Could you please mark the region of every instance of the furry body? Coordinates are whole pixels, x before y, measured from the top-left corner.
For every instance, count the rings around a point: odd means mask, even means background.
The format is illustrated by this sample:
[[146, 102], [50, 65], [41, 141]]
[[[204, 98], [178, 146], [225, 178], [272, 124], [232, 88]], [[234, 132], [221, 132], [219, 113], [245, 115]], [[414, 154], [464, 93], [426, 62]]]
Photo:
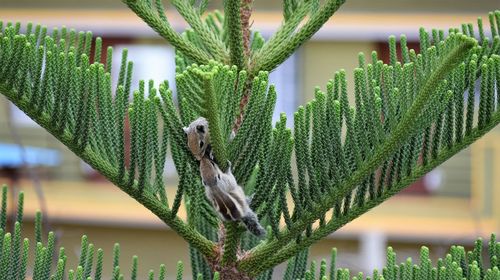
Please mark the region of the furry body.
[[204, 156], [200, 162], [200, 172], [205, 188], [206, 195], [217, 211], [222, 220], [227, 221], [242, 221], [251, 233], [258, 236], [265, 234], [265, 231], [260, 224], [254, 212], [250, 209], [249, 204], [241, 186], [238, 185], [234, 176], [231, 171], [231, 166], [225, 173], [221, 171], [216, 163], [208, 156]]
[[265, 234], [265, 229], [261, 226], [255, 213], [250, 209], [248, 201], [241, 186], [239, 186], [231, 170], [231, 165], [225, 173], [220, 169], [211, 151], [209, 140], [209, 133], [207, 120], [203, 118], [199, 118], [183, 129], [186, 134], [188, 142], [188, 147], [196, 159], [200, 161], [200, 173], [207, 197], [217, 211], [221, 219], [225, 221], [242, 221], [251, 233], [258, 236]]

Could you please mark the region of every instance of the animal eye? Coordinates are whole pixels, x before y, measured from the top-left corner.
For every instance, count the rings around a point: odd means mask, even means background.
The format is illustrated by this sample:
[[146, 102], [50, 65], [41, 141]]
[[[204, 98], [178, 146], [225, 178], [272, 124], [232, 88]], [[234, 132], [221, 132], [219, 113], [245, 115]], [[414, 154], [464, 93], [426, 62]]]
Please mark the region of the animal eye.
[[205, 133], [205, 127], [202, 125], [198, 125], [196, 128], [198, 132], [203, 133]]
[[199, 147], [202, 148], [203, 148], [204, 144], [204, 142], [202, 141], [199, 142]]

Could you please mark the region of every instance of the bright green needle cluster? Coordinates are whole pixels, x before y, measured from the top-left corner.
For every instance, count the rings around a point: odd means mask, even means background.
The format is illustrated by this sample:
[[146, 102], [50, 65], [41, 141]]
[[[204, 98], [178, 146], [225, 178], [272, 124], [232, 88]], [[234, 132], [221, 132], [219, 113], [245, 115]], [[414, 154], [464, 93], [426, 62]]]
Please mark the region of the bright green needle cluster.
[[[110, 69], [110, 65], [104, 65], [97, 61], [90, 63], [89, 58], [92, 34], [88, 33], [77, 33], [73, 30], [62, 32], [66, 36], [61, 38], [55, 30], [52, 37], [40, 35], [46, 34], [46, 29], [38, 25], [34, 31], [28, 26], [26, 34], [19, 34], [19, 29], [8, 23], [1, 35], [0, 54], [2, 61], [0, 84], [1, 91], [41, 125], [72, 150], [131, 196], [143, 201], [154, 212], [158, 213], [174, 227], [188, 235], [194, 232], [176, 216], [184, 188], [180, 188], [179, 194], [173, 202], [172, 209], [168, 205], [162, 174], [169, 142], [181, 176], [193, 178], [199, 173], [192, 170], [190, 174], [183, 172], [194, 164], [194, 160], [189, 157], [180, 121], [166, 82], [161, 84], [158, 91], [151, 84], [147, 89], [144, 82], [140, 83], [139, 90], [133, 93], [133, 103], [129, 101], [133, 64], [127, 61], [127, 51], [123, 52], [117, 89], [112, 89], [110, 74], [106, 69]], [[196, 232], [194, 237], [206, 253], [211, 254], [214, 244]], [[169, 117], [161, 123], [158, 116], [167, 116], [172, 113], [174, 118]], [[129, 134], [124, 130], [127, 120], [130, 124], [131, 130]], [[130, 137], [131, 147], [125, 147], [125, 137]], [[185, 182], [191, 188], [195, 186], [191, 182]], [[97, 51], [100, 40], [96, 40]], [[214, 215], [208, 214], [214, 222]], [[162, 103], [160, 96], [166, 99]], [[196, 192], [197, 197], [203, 196]], [[208, 209], [207, 202], [203, 201]]]
[[[475, 40], [452, 29], [449, 35], [441, 40], [429, 42], [426, 30], [421, 30], [423, 53], [416, 55], [413, 50], [402, 50], [408, 54], [406, 63], [392, 59], [392, 65], [386, 65], [377, 60], [370, 64], [364, 64], [364, 56], [359, 60], [363, 63], [355, 71], [355, 108], [350, 107], [347, 96], [345, 73], [341, 70], [329, 84], [327, 94], [317, 88], [315, 100], [300, 108], [295, 115], [293, 139], [298, 177], [297, 188], [299, 192], [295, 193], [294, 181], [290, 180], [290, 187], [281, 189], [275, 184], [276, 195], [271, 191], [265, 192], [272, 202], [278, 203], [280, 192], [291, 194], [294, 206], [291, 222], [287, 221], [289, 207], [275, 207], [279, 214], [269, 215], [272, 227], [277, 238], [260, 245], [252, 251], [253, 255], [240, 264], [242, 270], [263, 271], [295, 255], [315, 242], [393, 195], [430, 170], [473, 142], [500, 122], [498, 110], [493, 97], [494, 86], [498, 72], [495, 67], [500, 57], [491, 53], [489, 44], [486, 50], [476, 44]], [[480, 106], [478, 115], [468, 114], [463, 101], [466, 97], [465, 90], [470, 83], [475, 84], [477, 77], [481, 77]], [[477, 67], [478, 56], [484, 53], [492, 55], [482, 57], [483, 67]], [[277, 225], [280, 217], [285, 221], [285, 227], [278, 230]], [[473, 123], [469, 131], [463, 129], [466, 123]], [[334, 210], [331, 217], [324, 216], [329, 210]], [[391, 48], [391, 56], [395, 57], [396, 48]], [[280, 178], [279, 171], [273, 170], [273, 174]], [[288, 156], [280, 154], [280, 158], [289, 160]], [[257, 182], [256, 198], [260, 186]], [[318, 227], [312, 225], [319, 221]]]
[[[186, 1], [172, 1], [173, 5], [189, 26], [188, 30], [182, 34], [177, 33], [171, 25], [166, 15], [164, 7], [160, 0], [155, 0], [154, 6], [151, 0], [121, 0], [156, 32], [172, 44], [183, 58], [184, 67], [193, 63], [207, 65], [211, 59], [222, 63], [237, 66], [239, 70], [245, 70], [252, 76], [256, 76], [261, 71], [272, 71], [294, 53], [299, 47], [313, 36], [323, 25], [341, 6], [346, 0], [329, 0], [322, 4], [317, 0], [312, 1], [296, 0], [284, 1], [284, 12], [285, 20], [276, 33], [266, 42], [258, 32], [253, 32], [252, 38], [245, 39], [242, 28], [242, 16], [241, 12], [247, 4], [240, 0], [232, 0], [224, 1], [224, 18], [220, 12], [209, 13], [203, 18], [199, 16], [206, 10], [208, 1], [202, 1], [198, 3]], [[247, 48], [250, 52], [246, 53]]]

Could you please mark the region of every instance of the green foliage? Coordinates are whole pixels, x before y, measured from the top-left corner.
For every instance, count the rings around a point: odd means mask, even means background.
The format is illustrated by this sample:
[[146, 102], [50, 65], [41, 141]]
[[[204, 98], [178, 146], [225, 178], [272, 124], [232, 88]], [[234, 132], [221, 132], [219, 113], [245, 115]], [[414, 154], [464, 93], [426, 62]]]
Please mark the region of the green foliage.
[[[185, 55], [199, 63], [206, 64], [212, 58], [223, 60], [223, 57], [214, 57], [207, 51], [191, 44], [188, 40], [177, 33], [169, 23], [165, 15], [164, 9], [160, 0], [155, 0], [155, 6], [154, 8], [150, 1], [144, 1], [126, 0], [125, 2], [129, 8], [139, 16], [153, 29], [161, 36], [173, 44], [178, 49], [182, 51]], [[176, 1], [182, 8], [181, 13], [188, 22], [193, 25], [200, 26], [199, 19], [193, 15], [192, 7], [187, 5], [182, 5], [182, 1]], [[211, 44], [214, 42], [203, 42], [206, 44]], [[202, 23], [202, 28], [206, 28]], [[207, 35], [212, 34], [209, 31]]]
[[[194, 4], [189, 4], [185, 1], [173, 1], [173, 5], [192, 29], [182, 35], [175, 32], [169, 22], [162, 4], [160, 0], [156, 0], [154, 7], [150, 0], [122, 0], [123, 2], [161, 36], [167, 40], [193, 63], [206, 64], [212, 59], [226, 64], [235, 65], [240, 69], [246, 69], [252, 77], [262, 71], [272, 71], [289, 57], [292, 53], [313, 36], [330, 17], [338, 10], [345, 0], [328, 0], [320, 6], [320, 1], [284, 1], [284, 9], [285, 21], [274, 36], [269, 41], [264, 43], [261, 37], [255, 32], [251, 43], [249, 38], [245, 38], [245, 32], [242, 12], [246, 3], [239, 0], [232, 0], [224, 1], [224, 12], [226, 16], [222, 21], [220, 13], [210, 14], [203, 20], [196, 14], [205, 10], [207, 1], [201, 1], [197, 9]], [[244, 53], [247, 48], [251, 53]], [[299, 24], [304, 21], [303, 26]]]
[[[392, 196], [482, 136], [500, 122], [498, 87], [500, 83], [500, 10], [489, 15], [492, 40], [484, 33], [482, 20], [478, 20], [478, 42], [472, 24], [465, 24], [459, 29], [420, 31], [420, 54], [408, 48], [405, 35], [400, 37], [401, 59], [397, 54], [396, 37], [389, 37], [390, 64], [384, 64], [373, 51], [371, 64], [360, 53], [359, 66], [354, 72], [355, 104], [349, 105], [345, 70], [337, 71], [324, 92], [319, 87], [315, 91], [315, 99], [300, 107], [294, 115], [294, 131], [286, 127], [287, 117], [284, 113], [273, 127], [272, 118], [277, 95], [274, 86], [268, 84], [268, 71], [273, 70], [314, 34], [342, 4], [343, 0], [311, 1], [284, 1], [285, 22], [267, 42], [257, 32], [250, 38], [245, 29], [243, 9], [249, 8], [240, 1], [225, 1], [225, 18], [218, 11], [200, 18], [207, 5], [205, 0], [196, 5], [181, 0], [172, 2], [191, 28], [182, 34], [175, 32], [169, 23], [161, 1], [125, 0], [126, 4], [157, 32], [176, 47], [177, 96], [175, 101], [168, 82], [140, 81], [138, 91], [130, 92], [133, 64], [127, 60], [127, 50], [122, 53], [117, 89], [112, 89], [111, 74], [112, 49], [108, 49], [106, 63], [101, 63], [101, 38], [92, 39], [92, 34], [63, 28], [48, 32], [46, 27], [29, 25], [22, 34], [20, 24], [0, 24], [0, 92], [76, 154], [122, 190], [150, 210], [189, 243], [194, 278], [208, 279], [226, 276], [212, 271], [217, 265], [230, 266], [244, 275], [264, 279], [271, 277], [273, 267], [291, 258], [285, 274], [293, 278], [326, 278], [324, 264], [319, 265], [323, 272], [306, 271], [309, 246]], [[196, 161], [188, 150], [182, 127], [202, 115], [209, 121], [213, 151], [222, 169], [227, 170], [230, 161], [236, 180], [252, 198], [250, 206], [269, 229], [269, 235], [262, 241], [243, 232], [236, 224], [227, 224], [224, 238], [218, 235], [219, 221], [204, 193]], [[41, 242], [41, 215], [36, 217], [35, 279], [45, 279], [49, 274], [47, 267], [55, 255], [54, 235], [49, 235], [46, 246]], [[95, 278], [100, 279], [102, 272], [102, 255], [83, 237], [79, 266], [68, 274], [71, 280], [91, 277], [92, 263], [97, 259]], [[180, 179], [175, 197], [167, 197], [162, 176], [168, 150]], [[478, 265], [471, 264], [469, 277], [487, 277], [477, 248], [470, 254]], [[410, 279], [414, 269], [410, 261], [398, 269], [390, 264], [388, 273]], [[446, 259], [431, 273], [456, 275], [458, 270]], [[113, 279], [123, 279], [119, 265], [119, 246], [114, 249]], [[21, 243], [17, 236], [2, 235], [5, 252]], [[177, 214], [183, 199], [189, 214], [184, 221]], [[348, 271], [340, 269], [329, 276], [350, 277]], [[60, 257], [56, 267], [64, 271], [65, 259]], [[130, 124], [130, 134], [123, 131], [127, 120]], [[7, 219], [0, 215], [0, 224], [4, 229]], [[21, 263], [16, 265], [15, 274], [24, 269]], [[183, 265], [178, 265], [178, 277], [182, 277]], [[292, 163], [297, 167], [297, 180], [292, 171]], [[1, 259], [0, 266], [9, 266], [8, 260]], [[124, 146], [127, 136], [131, 147]], [[475, 104], [475, 95], [479, 95], [479, 104]], [[18, 220], [22, 220], [22, 211], [18, 211]], [[93, 44], [95, 56], [90, 57]]]
[[[313, 260], [307, 271], [305, 266], [297, 267], [303, 264], [307, 264], [307, 249], [289, 261], [283, 279], [297, 279], [296, 275], [305, 275], [300, 279], [334, 279], [339, 280], [350, 279], [384, 279], [390, 280], [405, 279], [483, 279], [487, 280], [500, 278], [500, 242], [496, 241], [496, 237], [493, 233], [487, 245], [487, 250], [489, 267], [482, 262], [483, 250], [483, 241], [479, 238], [476, 242], [473, 250], [466, 252], [462, 246], [452, 246], [444, 259], [438, 259], [438, 267], [433, 267], [428, 248], [422, 247], [420, 254], [420, 264], [413, 264], [411, 258], [397, 266], [395, 253], [390, 246], [387, 252], [387, 266], [382, 269], [382, 275], [375, 269], [371, 278], [351, 277], [349, 270], [336, 267], [337, 251], [333, 248], [329, 267], [326, 260], [322, 260], [319, 269]], [[30, 242], [26, 237], [21, 244], [23, 223], [22, 219], [23, 203], [23, 193], [21, 192], [18, 199], [17, 208], [17, 216], [22, 218], [16, 220], [12, 232], [8, 232], [11, 224], [7, 223], [0, 228], [1, 243], [0, 258], [0, 278], [12, 280], [25, 279], [29, 278], [42, 280], [83, 279], [97, 280], [102, 279], [103, 269], [102, 265], [104, 253], [102, 249], [96, 249], [86, 236], [82, 236], [81, 243], [79, 261], [75, 269], [71, 269], [66, 265], [68, 258], [64, 248], [55, 248], [55, 234], [50, 232], [43, 238], [47, 241], [37, 242], [34, 254], [34, 266], [28, 264]], [[124, 273], [120, 268], [120, 245], [115, 244], [112, 256], [114, 265], [107, 271], [112, 274], [112, 279], [138, 279], [138, 256], [132, 256], [132, 268], [130, 273]], [[157, 278], [151, 269], [148, 274], [148, 279], [164, 280], [166, 274], [165, 265], [161, 264]], [[183, 280], [184, 264], [178, 261], [175, 276], [178, 280]], [[42, 227], [35, 227], [35, 235], [43, 235]], [[220, 275], [217, 271], [210, 279], [220, 279]], [[0, 216], [7, 217], [7, 209], [2, 209]], [[435, 278], [431, 278], [432, 271], [439, 271]], [[6, 194], [8, 187], [3, 185], [2, 191]], [[198, 273], [196, 279], [203, 279], [203, 275]], [[7, 200], [6, 195], [1, 202], [6, 204]], [[94, 254], [98, 254], [95, 261]]]
[[[300, 195], [292, 195], [295, 205], [303, 205], [310, 208], [295, 207], [293, 215], [297, 221], [276, 234], [279, 238], [256, 248], [242, 266], [243, 270], [252, 268], [258, 271], [263, 271], [296, 254], [310, 245], [391, 196], [478, 138], [500, 121], [498, 111], [493, 116], [490, 86], [481, 91], [481, 99], [488, 104], [479, 113], [476, 127], [456, 141], [451, 131], [443, 136], [441, 122], [445, 119], [454, 118], [455, 102], [465, 94], [463, 88], [458, 88], [467, 78], [463, 75], [464, 59], [469, 65], [477, 63], [477, 54], [484, 51], [462, 35], [452, 32], [447, 39], [435, 43], [421, 54], [411, 56], [415, 59], [403, 65], [393, 61], [394, 65], [387, 65], [377, 62], [355, 70], [356, 109], [351, 109], [347, 101], [345, 73], [341, 71], [337, 76], [339, 87], [326, 94], [317, 89], [316, 99], [296, 113], [294, 137], [296, 144], [295, 148], [299, 180]], [[488, 66], [500, 58], [494, 54], [490, 59], [484, 58], [485, 66], [475, 73], [474, 80], [468, 82], [474, 83], [477, 75], [488, 81], [493, 73]], [[431, 143], [427, 162], [418, 162], [423, 143]], [[332, 137], [335, 144], [343, 143], [328, 152]], [[345, 124], [346, 136], [342, 139], [340, 126]], [[326, 219], [325, 214], [333, 207], [333, 217]], [[390, 78], [391, 84], [381, 83], [384, 75]], [[319, 227], [308, 231], [313, 223], [319, 220]], [[271, 203], [276, 201], [273, 196], [268, 196]], [[378, 173], [383, 178], [375, 182]], [[431, 137], [427, 142], [421, 141], [425, 137]], [[480, 121], [487, 118], [489, 125]], [[462, 72], [462, 77], [452, 80]], [[283, 212], [279, 216], [286, 217], [287, 213]], [[291, 242], [280, 251], [286, 242]], [[428, 131], [432, 132], [430, 136], [425, 136]], [[265, 261], [267, 255], [269, 263]]]
[[[255, 71], [271, 71], [286, 60], [290, 55], [313, 36], [323, 25], [341, 6], [346, 0], [326, 0], [319, 8], [319, 1], [284, 1], [286, 2], [294, 2], [297, 8], [293, 10], [292, 14], [289, 19], [284, 22], [280, 28], [275, 34], [274, 40], [270, 39], [268, 43], [263, 47], [263, 51], [257, 52], [252, 62], [254, 66]], [[299, 23], [304, 19], [309, 11], [310, 16], [304, 24], [299, 27]], [[285, 4], [285, 10], [294, 4]], [[307, 12], [307, 7], [311, 8]]]
[[[13, 62], [3, 64], [1, 76], [7, 78], [1, 82], [1, 91], [14, 93], [7, 98], [15, 98], [19, 106], [62, 142], [129, 194], [138, 198], [163, 217], [171, 226], [192, 237], [205, 254], [212, 254], [214, 245], [175, 216], [184, 189], [180, 187], [180, 196], [174, 203], [173, 208], [168, 207], [161, 176], [153, 174], [152, 170], [162, 170], [165, 162], [167, 140], [171, 146], [181, 178], [195, 178], [192, 159], [186, 161], [188, 153], [182, 133], [180, 120], [172, 101], [171, 93], [166, 82], [160, 85], [159, 92], [166, 99], [161, 103], [155, 88], [151, 87], [147, 91], [141, 82], [140, 90], [134, 93], [133, 103], [129, 103], [130, 82], [132, 73], [132, 64], [127, 62], [127, 52], [123, 52], [119, 83], [114, 99], [112, 94], [110, 73], [105, 70], [111, 68], [97, 62], [90, 64], [89, 58], [91, 39], [91, 35], [81, 36], [75, 41], [75, 31], [71, 31], [68, 38], [59, 38], [55, 41], [53, 37], [39, 38], [38, 34], [18, 34], [14, 26], [8, 25], [2, 32], [2, 44], [1, 51], [2, 61]], [[125, 167], [124, 124], [127, 114], [132, 126], [130, 157], [130, 166]], [[9, 57], [22, 53], [22, 59], [26, 67], [12, 68], [20, 60]], [[192, 192], [193, 185], [191, 181], [184, 182], [190, 188], [188, 193], [202, 198], [202, 194]], [[155, 121], [158, 113], [163, 113], [166, 121], [160, 124]], [[208, 205], [206, 201], [192, 198], [196, 201]], [[17, 75], [22, 81], [11, 80]], [[19, 94], [20, 89], [26, 90], [26, 94]], [[62, 104], [66, 104], [65, 110], [59, 109]], [[62, 92], [65, 86], [70, 89], [66, 92]], [[162, 136], [152, 138], [159, 135], [159, 131], [163, 131]], [[190, 174], [183, 172], [188, 167]], [[212, 211], [202, 211], [208, 215]], [[33, 57], [34, 49], [38, 50]], [[42, 71], [43, 64], [46, 70]], [[36, 30], [43, 29], [38, 26]], [[213, 214], [210, 220], [214, 220]]]

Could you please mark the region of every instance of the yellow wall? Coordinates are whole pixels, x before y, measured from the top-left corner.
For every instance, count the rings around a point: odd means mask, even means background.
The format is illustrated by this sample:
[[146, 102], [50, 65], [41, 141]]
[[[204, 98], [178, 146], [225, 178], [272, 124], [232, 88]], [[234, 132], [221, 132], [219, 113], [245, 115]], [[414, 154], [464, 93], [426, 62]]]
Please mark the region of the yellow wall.
[[333, 79], [335, 71], [345, 69], [347, 73], [348, 83], [348, 93], [354, 93], [353, 71], [358, 65], [358, 53], [363, 51], [368, 58], [375, 47], [375, 43], [371, 42], [336, 42], [310, 41], [301, 48], [299, 53], [302, 69], [299, 69], [299, 75], [302, 79], [301, 93], [298, 102], [300, 104], [304, 104], [313, 99], [315, 86], [319, 86], [326, 91], [326, 85], [329, 79]]

